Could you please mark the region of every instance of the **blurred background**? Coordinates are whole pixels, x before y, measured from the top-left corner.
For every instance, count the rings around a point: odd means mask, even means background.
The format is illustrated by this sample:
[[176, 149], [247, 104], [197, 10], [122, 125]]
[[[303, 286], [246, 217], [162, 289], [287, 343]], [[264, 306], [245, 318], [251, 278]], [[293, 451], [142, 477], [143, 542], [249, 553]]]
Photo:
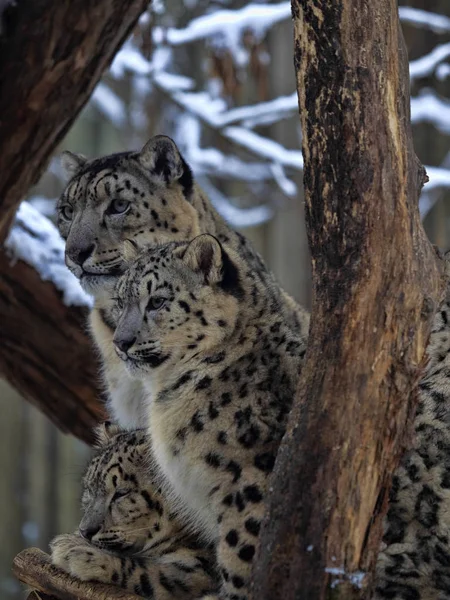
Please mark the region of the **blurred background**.
[[[253, 241], [282, 284], [300, 303], [310, 307], [310, 271], [303, 215], [301, 137], [293, 62], [290, 2], [246, 3], [240, 0], [170, 0], [155, 0], [111, 65], [61, 147], [91, 157], [140, 147], [153, 135], [161, 132], [174, 138], [218, 212]], [[23, 590], [10, 574], [12, 557], [26, 546], [38, 546], [45, 550], [55, 534], [74, 530], [78, 523], [80, 478], [90, 450], [75, 439], [63, 435], [43, 416], [0, 380], [0, 467], [3, 479], [0, 488], [0, 529], [4, 543], [0, 545], [0, 599], [13, 600], [23, 597]], [[444, 249], [450, 246], [450, 2], [446, 0], [411, 0], [400, 3], [400, 14], [410, 60], [412, 118], [416, 152], [431, 177], [420, 199], [421, 214], [430, 240]], [[65, 183], [56, 154], [40, 182], [28, 195], [26, 208], [53, 220], [55, 203]]]

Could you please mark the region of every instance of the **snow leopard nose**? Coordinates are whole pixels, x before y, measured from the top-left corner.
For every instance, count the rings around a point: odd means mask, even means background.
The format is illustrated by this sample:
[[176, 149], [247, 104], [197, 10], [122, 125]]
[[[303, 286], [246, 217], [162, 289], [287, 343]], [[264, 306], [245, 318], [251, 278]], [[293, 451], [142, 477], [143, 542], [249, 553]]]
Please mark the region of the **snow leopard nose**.
[[137, 337], [131, 337], [133, 338], [123, 339], [114, 339], [114, 343], [117, 348], [122, 352], [127, 355], [127, 352], [133, 345], [136, 341]]
[[84, 262], [91, 256], [94, 250], [95, 246], [93, 243], [85, 247], [73, 246], [66, 249], [67, 254], [72, 261], [79, 266], [83, 266]]
[[89, 541], [91, 541], [94, 535], [100, 531], [101, 526], [89, 526], [84, 528], [80, 527], [79, 530], [82, 537]]

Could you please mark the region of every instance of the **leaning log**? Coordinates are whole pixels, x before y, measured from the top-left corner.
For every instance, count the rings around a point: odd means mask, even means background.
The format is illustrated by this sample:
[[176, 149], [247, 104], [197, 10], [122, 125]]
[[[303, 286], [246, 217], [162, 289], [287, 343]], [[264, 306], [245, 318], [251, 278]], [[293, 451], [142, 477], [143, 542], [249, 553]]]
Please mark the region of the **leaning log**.
[[142, 600], [141, 596], [134, 595], [116, 586], [92, 582], [79, 581], [52, 564], [49, 556], [37, 548], [30, 548], [19, 553], [15, 558], [13, 564], [13, 572], [16, 577], [32, 589], [27, 600]]
[[105, 417], [104, 407], [101, 401], [99, 368], [97, 360], [86, 332], [87, 309], [68, 307], [62, 302], [61, 294], [51, 282], [44, 282], [33, 268], [22, 261], [12, 264], [10, 257], [0, 251], [0, 321], [1, 325], [0, 372], [19, 392], [51, 419], [61, 431], [70, 433], [90, 444], [93, 440], [92, 428]]
[[[148, 0], [50, 0], [21, 0], [20, 2], [2, 3], [0, 18], [0, 245], [5, 241], [19, 203], [42, 173], [50, 157], [86, 102], [104, 71], [148, 4]], [[58, 427], [87, 441], [91, 440], [91, 428], [104, 414], [98, 395], [97, 366], [85, 328], [85, 318], [80, 309], [65, 307], [58, 292], [51, 283], [41, 281], [32, 268], [20, 261], [13, 265], [10, 258], [0, 250], [0, 320], [1, 324], [0, 375], [8, 380], [28, 399], [38, 406]]]

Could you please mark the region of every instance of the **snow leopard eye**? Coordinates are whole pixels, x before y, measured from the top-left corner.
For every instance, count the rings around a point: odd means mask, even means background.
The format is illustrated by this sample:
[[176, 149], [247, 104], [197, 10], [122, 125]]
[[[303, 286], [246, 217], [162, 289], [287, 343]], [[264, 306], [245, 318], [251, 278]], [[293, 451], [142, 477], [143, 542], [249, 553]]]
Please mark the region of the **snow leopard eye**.
[[130, 202], [124, 199], [119, 199], [119, 198], [113, 200], [108, 207], [107, 212], [109, 214], [123, 214], [127, 212], [131, 205]]
[[161, 297], [153, 296], [155, 297], [151, 297], [147, 305], [147, 310], [154, 311], [159, 310], [165, 304], [166, 300], [165, 298]]
[[122, 490], [117, 490], [114, 494], [112, 499], [112, 503], [113, 502], [126, 496], [130, 494], [132, 490], [128, 490], [124, 489]]
[[73, 215], [74, 211], [72, 206], [68, 204], [65, 205], [60, 208], [60, 213], [62, 217], [65, 221], [70, 221], [73, 219]]

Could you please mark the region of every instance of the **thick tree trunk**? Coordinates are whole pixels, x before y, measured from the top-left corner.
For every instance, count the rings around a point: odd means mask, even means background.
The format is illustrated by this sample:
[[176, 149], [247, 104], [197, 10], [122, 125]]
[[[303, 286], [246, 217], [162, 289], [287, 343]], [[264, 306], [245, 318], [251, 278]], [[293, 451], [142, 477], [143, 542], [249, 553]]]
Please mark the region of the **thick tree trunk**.
[[[11, 2], [1, 15], [0, 58], [0, 246], [4, 242], [18, 205], [32, 184], [37, 181], [52, 153], [87, 100], [103, 72], [147, 5], [149, 0], [98, 0], [94, 3], [83, 0], [22, 0], [16, 3]], [[89, 340], [84, 331], [84, 318], [80, 310], [65, 307], [52, 284], [41, 281], [32, 268], [20, 262], [13, 266], [5, 255], [0, 254], [0, 317], [2, 332], [0, 348], [0, 373], [50, 417], [64, 431], [68, 431], [87, 441], [91, 440], [91, 428], [104, 413], [97, 397], [97, 369]]]
[[32, 184], [36, 182], [52, 153], [89, 97], [100, 77], [129, 33], [149, 0], [98, 0], [91, 2], [84, 0], [21, 0], [8, 6], [3, 14], [3, 24], [0, 44], [0, 244], [4, 241], [18, 205]]
[[259, 559], [255, 568], [253, 599], [308, 600], [367, 598], [370, 592], [370, 576], [378, 550], [390, 479], [404, 446], [415, 405], [414, 385], [417, 381], [432, 318], [443, 291], [440, 263], [422, 230], [418, 210], [418, 193], [426, 175], [414, 155], [410, 130], [408, 64], [398, 20], [396, 0], [340, 0], [332, 3], [318, 0], [293, 0], [295, 55], [305, 163], [306, 216], [313, 271], [313, 304], [309, 345], [296, 401], [278, 458]]
[[29, 600], [40, 598], [52, 600], [139, 600], [143, 597], [131, 594], [117, 586], [109, 585], [93, 582], [82, 582], [74, 579], [50, 563], [50, 557], [37, 548], [31, 548], [23, 551], [15, 557], [13, 565], [13, 572], [18, 579], [37, 591], [30, 593]]
[[62, 303], [60, 294], [51, 282], [43, 282], [35, 270], [21, 261], [12, 266], [10, 259], [0, 252], [0, 313], [1, 333], [0, 356], [0, 373], [29, 400], [41, 410], [63, 431], [69, 432], [89, 443], [93, 441], [92, 427], [105, 416], [98, 392], [99, 373], [97, 361], [92, 349], [92, 345], [85, 332], [86, 313], [79, 308], [69, 308]]

